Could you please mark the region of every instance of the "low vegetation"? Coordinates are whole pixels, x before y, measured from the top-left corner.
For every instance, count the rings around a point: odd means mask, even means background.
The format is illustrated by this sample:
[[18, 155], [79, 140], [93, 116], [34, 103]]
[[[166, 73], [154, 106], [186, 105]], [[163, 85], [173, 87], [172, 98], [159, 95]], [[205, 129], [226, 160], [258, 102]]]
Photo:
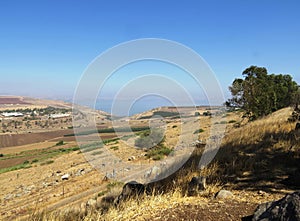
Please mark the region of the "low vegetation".
[[292, 110], [290, 107], [276, 112], [269, 116], [249, 123], [239, 128], [232, 130], [230, 134], [225, 137], [222, 146], [217, 154], [215, 161], [218, 166], [218, 170], [215, 174], [216, 177], [222, 177], [223, 182], [233, 182], [237, 179], [243, 179], [248, 181], [246, 185], [249, 187], [257, 189], [264, 188], [265, 183], [270, 182], [280, 182], [281, 178], [295, 172], [299, 166], [298, 163], [300, 159], [300, 144], [299, 142], [300, 136], [295, 129], [295, 123], [288, 122], [287, 117], [291, 114]]
[[13, 166], [5, 168], [1, 168], [0, 170], [0, 174], [3, 173], [4, 173], [16, 170], [30, 168], [31, 166], [31, 164], [27, 163], [24, 163], [20, 164]]
[[107, 133], [124, 132], [135, 132], [149, 130], [149, 127], [123, 127], [119, 128], [107, 128], [95, 130], [89, 130], [80, 132], [75, 134], [75, 133], [70, 134], [66, 134], [64, 135], [65, 137], [76, 136], [83, 136], [92, 134], [97, 133]]
[[115, 150], [119, 150], [119, 147], [117, 146], [113, 146], [111, 147], [110, 148], [110, 149]]
[[6, 154], [3, 158], [2, 156], [1, 161], [3, 161], [13, 159], [27, 159], [21, 164], [17, 164], [12, 166], [6, 167], [0, 169], [0, 173], [3, 173], [15, 170], [17, 170], [31, 167], [33, 165], [32, 164], [40, 162], [40, 165], [44, 165], [49, 164], [55, 162], [51, 159], [48, 158], [52, 158], [61, 154], [69, 153], [74, 151], [78, 151], [80, 147], [61, 148], [57, 149], [52, 147], [48, 147], [50, 148], [32, 150], [24, 151], [17, 154]]
[[56, 144], [56, 146], [59, 146], [64, 145], [64, 141], [60, 140], [62, 141], [58, 141]]
[[200, 129], [202, 128], [196, 130], [195, 129], [194, 134], [196, 134], [204, 132], [204, 129]]
[[140, 148], [144, 148], [149, 149], [161, 144], [164, 140], [164, 133], [162, 129], [153, 129], [152, 131], [148, 130], [144, 132], [139, 135], [140, 137], [135, 140], [135, 146], [139, 147]]
[[154, 160], [162, 160], [164, 157], [169, 155], [172, 151], [172, 149], [166, 147], [162, 144], [161, 144], [159, 145], [158, 145], [152, 148], [148, 151], [147, 152], [146, 156], [148, 157], [146, 158], [150, 158]]
[[164, 133], [162, 129], [154, 129], [151, 131], [147, 131], [139, 134], [139, 136], [135, 141], [135, 146], [145, 149], [147, 153], [146, 154], [147, 158], [149, 158], [153, 160], [160, 160], [169, 155], [172, 151], [173, 150], [169, 148], [164, 145], [165, 138]]

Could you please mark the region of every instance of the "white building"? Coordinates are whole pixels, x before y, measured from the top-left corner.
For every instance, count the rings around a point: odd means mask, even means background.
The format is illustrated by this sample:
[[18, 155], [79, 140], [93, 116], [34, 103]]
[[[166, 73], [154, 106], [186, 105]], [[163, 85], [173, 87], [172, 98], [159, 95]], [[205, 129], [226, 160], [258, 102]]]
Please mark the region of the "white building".
[[71, 115], [67, 113], [64, 114], [50, 114], [50, 116], [49, 117], [54, 119], [68, 117]]
[[22, 113], [18, 112], [6, 112], [2, 113], [2, 116], [7, 117], [21, 117], [24, 115]]

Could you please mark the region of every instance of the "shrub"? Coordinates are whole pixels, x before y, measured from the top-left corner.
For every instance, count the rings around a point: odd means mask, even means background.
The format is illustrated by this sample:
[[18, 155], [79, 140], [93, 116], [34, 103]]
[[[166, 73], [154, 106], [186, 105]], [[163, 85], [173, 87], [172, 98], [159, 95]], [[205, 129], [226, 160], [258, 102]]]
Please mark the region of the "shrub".
[[236, 121], [235, 120], [231, 120], [227, 123], [236, 123]]
[[22, 163], [24, 164], [28, 164], [31, 163], [27, 160], [26, 160]]
[[4, 154], [0, 153], [0, 157], [4, 157]]
[[120, 187], [124, 185], [124, 183], [122, 182], [117, 181], [113, 181], [113, 182], [108, 183], [106, 187], [107, 187], [108, 190], [110, 190], [115, 187]]
[[81, 149], [77, 146], [78, 147], [74, 147], [70, 150], [75, 151], [79, 150]]
[[62, 140], [58, 142], [57, 141], [56, 146], [59, 146], [64, 145], [64, 141]]
[[157, 155], [155, 155], [151, 158], [156, 161], [161, 160], [162, 160], [164, 156], [159, 154]]
[[47, 161], [40, 164], [41, 165], [46, 165], [54, 163], [54, 160], [47, 160]]
[[140, 135], [140, 137], [136, 139], [135, 144], [137, 147], [144, 148], [151, 148], [162, 143], [164, 139], [164, 134], [162, 129], [155, 129], [150, 132], [151, 131], [147, 131]]
[[195, 131], [194, 130], [194, 134], [200, 133], [204, 132], [204, 130], [200, 128], [201, 129], [199, 129]]
[[159, 160], [163, 159], [164, 156], [168, 156], [172, 151], [172, 150], [168, 148], [163, 145], [159, 145], [161, 146], [158, 146], [150, 150], [149, 151], [146, 156], [149, 158], [152, 158], [154, 160]]
[[103, 196], [108, 193], [108, 191], [106, 190], [104, 191], [102, 191], [97, 194], [98, 198], [99, 197]]
[[203, 116], [211, 116], [213, 114], [209, 111], [205, 111], [207, 112], [203, 112]]
[[120, 140], [120, 138], [111, 138], [113, 139], [108, 139], [103, 141], [104, 144], [108, 144], [113, 142], [118, 143], [118, 140]]
[[109, 148], [113, 150], [118, 150], [120, 148], [117, 146], [113, 146]]
[[32, 163], [34, 163], [38, 162], [38, 159], [34, 159], [33, 158]]
[[194, 116], [200, 116], [200, 113], [199, 112], [195, 112]]

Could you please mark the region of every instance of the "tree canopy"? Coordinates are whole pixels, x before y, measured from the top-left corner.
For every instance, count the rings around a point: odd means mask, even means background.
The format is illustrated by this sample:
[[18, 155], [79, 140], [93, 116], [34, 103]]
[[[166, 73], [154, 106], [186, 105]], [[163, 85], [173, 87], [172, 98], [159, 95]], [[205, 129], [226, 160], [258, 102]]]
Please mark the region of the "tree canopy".
[[254, 119], [258, 117], [264, 116], [282, 108], [290, 106], [297, 102], [297, 96], [299, 96], [299, 87], [290, 75], [276, 74], [268, 74], [267, 69], [263, 67], [251, 66], [244, 70], [242, 74], [244, 78], [239, 78], [235, 79], [229, 89], [233, 97], [224, 103], [229, 107], [236, 107], [244, 109], [247, 113], [250, 118]]

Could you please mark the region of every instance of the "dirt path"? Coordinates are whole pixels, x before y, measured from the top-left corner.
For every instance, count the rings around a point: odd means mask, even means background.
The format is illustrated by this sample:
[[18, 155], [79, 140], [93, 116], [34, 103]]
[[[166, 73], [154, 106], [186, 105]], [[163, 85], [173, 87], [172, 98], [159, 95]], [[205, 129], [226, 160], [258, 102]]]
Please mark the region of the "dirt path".
[[193, 205], [179, 205], [173, 208], [164, 210], [154, 216], [150, 217], [150, 220], [173, 221], [188, 221], [192, 220], [215, 221], [231, 221], [241, 220], [242, 217], [247, 216], [253, 214], [253, 213], [257, 205], [258, 204], [242, 202], [228, 200], [227, 202], [213, 201], [207, 204]]

